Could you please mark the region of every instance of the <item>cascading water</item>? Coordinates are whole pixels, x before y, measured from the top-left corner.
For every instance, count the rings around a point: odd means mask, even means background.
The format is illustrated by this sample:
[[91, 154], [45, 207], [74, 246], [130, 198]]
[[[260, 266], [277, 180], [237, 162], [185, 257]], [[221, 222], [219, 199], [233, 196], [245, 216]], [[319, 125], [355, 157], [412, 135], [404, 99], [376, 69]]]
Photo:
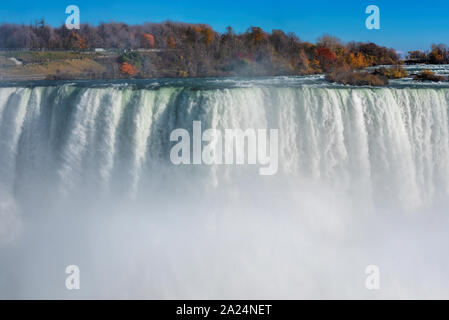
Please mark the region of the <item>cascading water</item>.
[[[449, 89], [444, 87], [418, 86], [379, 88], [353, 88], [313, 84], [291, 85], [291, 80], [281, 78], [280, 83], [248, 82], [252, 85], [206, 85], [200, 81], [186, 84], [174, 81], [160, 86], [63, 84], [59, 85], [0, 87], [0, 214], [3, 274], [0, 278], [0, 297], [73, 297], [63, 288], [64, 266], [79, 263], [84, 275], [84, 288], [76, 297], [213, 298], [378, 297], [448, 297], [449, 293], [439, 281], [448, 278], [443, 271], [448, 262], [443, 254], [449, 190]], [[279, 129], [279, 169], [274, 176], [259, 176], [256, 167], [248, 165], [175, 165], [170, 162], [170, 133], [178, 127], [192, 131], [192, 123], [198, 119], [205, 128]], [[371, 292], [364, 287], [364, 267], [369, 264], [379, 264], [385, 272], [383, 291]]]

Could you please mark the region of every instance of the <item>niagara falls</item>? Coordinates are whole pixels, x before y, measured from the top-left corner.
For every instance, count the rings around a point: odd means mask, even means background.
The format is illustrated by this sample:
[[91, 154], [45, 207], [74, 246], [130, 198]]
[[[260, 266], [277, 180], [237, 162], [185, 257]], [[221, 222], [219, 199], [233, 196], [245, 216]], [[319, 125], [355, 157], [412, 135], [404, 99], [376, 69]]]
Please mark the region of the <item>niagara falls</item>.
[[[326, 84], [321, 77], [275, 77], [255, 80], [249, 79], [148, 80], [118, 81], [112, 85], [94, 81], [50, 82], [44, 85], [4, 86], [0, 88], [0, 195], [2, 210], [1, 222], [2, 257], [8, 277], [1, 279], [4, 297], [45, 298], [64, 296], [68, 292], [52, 285], [53, 269], [76, 262], [90, 279], [80, 298], [203, 298], [256, 297], [338, 298], [370, 297], [361, 280], [366, 265], [381, 265], [395, 281], [384, 285], [378, 297], [424, 298], [429, 285], [441, 289], [433, 295], [447, 296], [442, 280], [447, 278], [445, 267], [449, 262], [444, 252], [446, 234], [449, 185], [449, 130], [448, 123], [449, 89], [448, 85], [415, 85], [402, 81], [385, 88], [353, 87]], [[204, 128], [223, 130], [230, 128], [279, 130], [279, 170], [274, 176], [260, 176], [256, 167], [249, 165], [203, 165], [176, 166], [170, 160], [170, 150], [176, 143], [168, 138], [177, 127], [192, 133], [194, 121], [201, 121]], [[433, 267], [436, 260], [442, 268], [432, 269], [432, 281], [408, 287], [408, 276], [420, 280], [420, 267]], [[21, 278], [21, 285], [8, 287], [10, 280]], [[424, 230], [442, 230], [428, 235]], [[38, 270], [42, 276], [32, 278]], [[47, 288], [43, 295], [39, 285]]]
[[449, 1], [291, 1], [75, 0], [69, 3], [53, 0], [3, 2], [0, 8], [0, 304], [4, 314], [67, 317], [183, 319], [294, 319], [310, 313], [318, 317], [405, 318], [407, 311], [425, 320], [446, 306], [429, 300], [449, 300], [449, 33]]

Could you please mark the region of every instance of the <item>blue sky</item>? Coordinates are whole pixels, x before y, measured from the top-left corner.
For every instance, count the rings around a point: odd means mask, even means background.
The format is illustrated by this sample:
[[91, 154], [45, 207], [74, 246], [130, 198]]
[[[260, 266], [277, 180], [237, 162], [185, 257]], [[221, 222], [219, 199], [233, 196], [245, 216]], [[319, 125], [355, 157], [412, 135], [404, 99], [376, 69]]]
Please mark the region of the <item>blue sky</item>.
[[[211, 0], [125, 0], [69, 0], [17, 0], [7, 1], [3, 0], [0, 9], [0, 22], [28, 23], [44, 17], [50, 25], [59, 26], [64, 22], [66, 17], [65, 10], [66, 6], [73, 4], [80, 8], [81, 16], [81, 23], [88, 22], [92, 24], [112, 21], [136, 24], [148, 21], [157, 22], [168, 20], [210, 24], [215, 30], [222, 31], [229, 25], [239, 32], [244, 31], [250, 26], [260, 26], [265, 30], [280, 29], [296, 33], [301, 40], [314, 41], [322, 34], [327, 33], [337, 36], [343, 40], [370, 41], [405, 52], [412, 49], [428, 49], [432, 43], [445, 43], [449, 45], [449, 0], [430, 1], [378, 0], [321, 1], [281, 0], [272, 1], [238, 0], [215, 1]], [[368, 30], [365, 26], [365, 8], [371, 4], [377, 5], [380, 9], [381, 30]]]

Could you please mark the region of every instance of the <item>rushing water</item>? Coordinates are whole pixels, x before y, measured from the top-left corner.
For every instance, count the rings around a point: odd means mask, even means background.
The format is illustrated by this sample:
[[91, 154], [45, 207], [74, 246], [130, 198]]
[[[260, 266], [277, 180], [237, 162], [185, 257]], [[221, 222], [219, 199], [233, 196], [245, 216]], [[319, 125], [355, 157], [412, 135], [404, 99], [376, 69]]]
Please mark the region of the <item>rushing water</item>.
[[[171, 80], [8, 84], [0, 88], [0, 297], [54, 297], [77, 298], [115, 297], [160, 298], [346, 298], [449, 297], [447, 245], [449, 178], [449, 85], [442, 83], [431, 85], [399, 81], [386, 88], [329, 86], [319, 77]], [[277, 129], [279, 133], [279, 166], [276, 176], [259, 176], [256, 167], [248, 165], [175, 165], [170, 162], [170, 133], [178, 127], [191, 131], [194, 120], [201, 121], [203, 128]], [[81, 291], [65, 290], [65, 265], [78, 264], [81, 270]], [[381, 290], [371, 291], [365, 288], [365, 266], [376, 264], [381, 268]]]

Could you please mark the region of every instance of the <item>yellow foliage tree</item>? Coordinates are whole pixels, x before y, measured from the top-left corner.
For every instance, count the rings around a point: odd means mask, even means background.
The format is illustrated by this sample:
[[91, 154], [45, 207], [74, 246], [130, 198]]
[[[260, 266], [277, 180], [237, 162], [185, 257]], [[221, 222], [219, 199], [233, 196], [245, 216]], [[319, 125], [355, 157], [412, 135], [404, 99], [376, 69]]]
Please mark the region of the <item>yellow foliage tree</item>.
[[362, 53], [359, 52], [354, 55], [353, 53], [350, 53], [349, 58], [349, 65], [355, 68], [364, 68], [368, 66], [369, 66], [369, 64], [366, 58]]
[[214, 36], [214, 32], [209, 28], [205, 28], [203, 32], [205, 37], [205, 42], [206, 46], [208, 46], [213, 42]]

